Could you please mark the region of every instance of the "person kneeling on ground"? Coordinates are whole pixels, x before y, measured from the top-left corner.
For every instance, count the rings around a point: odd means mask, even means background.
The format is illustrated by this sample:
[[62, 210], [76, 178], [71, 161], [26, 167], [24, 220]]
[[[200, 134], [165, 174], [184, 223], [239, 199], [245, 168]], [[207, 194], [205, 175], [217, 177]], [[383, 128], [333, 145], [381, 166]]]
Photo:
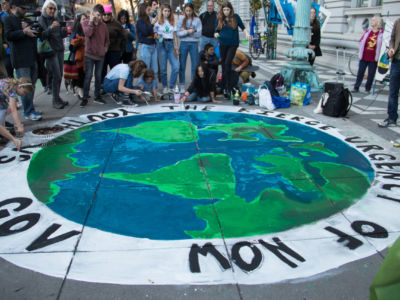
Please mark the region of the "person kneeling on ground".
[[[116, 102], [118, 104], [123, 104], [121, 94], [124, 93], [131, 95], [142, 96], [142, 91], [138, 89], [134, 89], [135, 85], [133, 81], [141, 76], [147, 67], [145, 63], [141, 59], [136, 61], [132, 61], [127, 64], [119, 64], [113, 67], [106, 76], [103, 83], [103, 89], [107, 92], [112, 93], [112, 97]], [[130, 100], [127, 104], [132, 104]]]
[[192, 101], [207, 102], [211, 101], [214, 103], [222, 103], [215, 99], [216, 89], [216, 76], [215, 72], [209, 69], [206, 64], [202, 63], [196, 67], [196, 72], [193, 80], [191, 84], [187, 90], [184, 94], [181, 100], [181, 103], [188, 101], [188, 102]]
[[[151, 69], [146, 69], [143, 74], [143, 75], [138, 84], [138, 88], [142, 90], [144, 92], [150, 92], [154, 98], [155, 102], [159, 102], [157, 91], [157, 80], [155, 79], [155, 75], [153, 70]], [[147, 99], [142, 95], [138, 97], [143, 101], [147, 103]]]
[[215, 50], [214, 46], [210, 43], [209, 43], [205, 45], [204, 50], [200, 51], [199, 55], [199, 59], [200, 63], [204, 63], [203, 62], [211, 69], [214, 70], [217, 75], [218, 69], [219, 60], [218, 58], [214, 51]]
[[28, 78], [19, 78], [18, 80], [13, 78], [6, 78], [0, 80], [0, 134], [5, 137], [12, 141], [15, 145], [18, 151], [20, 150], [22, 144], [21, 140], [15, 138], [4, 126], [8, 108], [10, 108], [11, 113], [17, 129], [16, 133], [21, 138], [24, 134], [24, 128], [20, 120], [17, 109], [17, 96], [25, 96], [32, 92], [33, 88], [32, 84]]
[[252, 61], [250, 57], [240, 50], [238, 48], [232, 61], [233, 68], [235, 72], [239, 73], [239, 75], [242, 79], [244, 83], [248, 83], [250, 80], [250, 74], [254, 79], [256, 76], [255, 72], [247, 71], [241, 71], [244, 69], [250, 66], [252, 66]]

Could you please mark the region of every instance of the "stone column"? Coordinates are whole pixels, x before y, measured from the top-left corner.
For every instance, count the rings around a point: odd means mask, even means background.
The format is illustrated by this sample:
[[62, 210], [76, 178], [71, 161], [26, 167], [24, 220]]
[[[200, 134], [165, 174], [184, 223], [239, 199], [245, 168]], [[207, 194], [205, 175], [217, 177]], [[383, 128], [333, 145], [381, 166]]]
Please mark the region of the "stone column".
[[310, 20], [311, 0], [298, 0], [295, 14], [296, 17], [292, 40], [293, 47], [287, 51], [287, 57], [291, 58], [290, 62], [282, 68], [281, 73], [285, 80], [285, 85], [289, 88], [292, 83], [297, 82], [306, 83], [310, 84], [312, 91], [322, 91], [323, 86], [319, 81], [318, 75], [314, 68], [309, 64], [308, 59], [309, 54], [314, 55], [312, 50], [307, 48], [310, 41], [310, 28]]

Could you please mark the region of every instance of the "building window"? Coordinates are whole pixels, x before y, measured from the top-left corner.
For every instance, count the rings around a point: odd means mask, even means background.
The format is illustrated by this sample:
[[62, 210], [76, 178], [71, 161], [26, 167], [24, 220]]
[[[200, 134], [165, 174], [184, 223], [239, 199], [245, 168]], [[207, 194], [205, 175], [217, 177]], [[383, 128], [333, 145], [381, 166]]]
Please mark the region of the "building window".
[[357, 0], [356, 8], [357, 7], [368, 7], [369, 5], [369, 0]]

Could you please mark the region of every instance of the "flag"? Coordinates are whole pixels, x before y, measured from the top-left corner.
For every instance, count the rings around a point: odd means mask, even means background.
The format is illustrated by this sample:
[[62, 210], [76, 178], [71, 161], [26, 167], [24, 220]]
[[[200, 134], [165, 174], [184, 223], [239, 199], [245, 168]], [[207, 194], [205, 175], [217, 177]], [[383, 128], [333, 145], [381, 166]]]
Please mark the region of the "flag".
[[253, 15], [251, 20], [250, 29], [250, 35], [253, 36], [255, 35], [257, 24], [256, 26], [255, 16]]

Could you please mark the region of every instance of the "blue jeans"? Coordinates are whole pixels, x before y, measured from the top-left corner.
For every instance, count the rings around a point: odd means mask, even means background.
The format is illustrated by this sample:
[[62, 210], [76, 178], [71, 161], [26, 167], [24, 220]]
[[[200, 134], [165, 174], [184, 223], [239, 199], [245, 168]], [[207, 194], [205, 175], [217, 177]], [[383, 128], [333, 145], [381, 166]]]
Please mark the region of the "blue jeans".
[[[38, 72], [36, 61], [33, 66], [30, 67], [18, 68], [15, 69], [17, 78], [29, 78], [31, 81], [34, 88], [36, 83]], [[35, 89], [31, 93], [26, 96], [21, 97], [21, 99], [23, 106], [23, 114], [27, 116], [28, 115], [35, 112], [33, 101]]]
[[157, 48], [159, 60], [160, 67], [161, 79], [163, 87], [168, 87], [167, 72], [167, 60], [169, 60], [171, 67], [171, 71], [169, 87], [171, 89], [175, 86], [179, 69], [179, 62], [177, 58], [174, 54], [174, 46], [173, 41], [165, 41], [157, 44]]
[[194, 79], [197, 63], [198, 65], [198, 42], [192, 42], [182, 41], [180, 44], [180, 50], [179, 61], [180, 65], [179, 70], [179, 81], [181, 85], [185, 85], [185, 78], [186, 62], [188, 54], [190, 54], [191, 62], [191, 70], [192, 80]]
[[397, 113], [398, 107], [399, 90], [400, 86], [400, 60], [393, 60], [391, 64], [390, 77], [389, 94], [388, 111], [388, 115], [390, 120], [397, 121], [398, 117], [398, 111]]
[[102, 69], [104, 60], [95, 60], [85, 56], [85, 67], [86, 69], [84, 83], [84, 90], [83, 99], [87, 99], [89, 95], [90, 83], [92, 78], [93, 70], [94, 68], [95, 70], [95, 88], [94, 95], [95, 93], [95, 98], [100, 97], [101, 79], [102, 73]]
[[374, 79], [377, 67], [377, 62], [370, 62], [362, 60], [360, 60], [359, 63], [359, 68], [358, 70], [356, 82], [354, 86], [355, 89], [358, 89], [361, 85], [364, 75], [366, 69], [368, 66], [368, 74], [367, 81], [365, 85], [365, 89], [368, 91], [370, 90], [372, 86], [373, 80]]
[[199, 96], [194, 92], [192, 93], [188, 96], [188, 97], [186, 101], [189, 102], [195, 101], [202, 102], [210, 102], [211, 100], [210, 96], [201, 97]]
[[158, 75], [158, 60], [157, 56], [156, 45], [150, 45], [141, 43], [139, 52], [141, 60], [143, 60], [146, 64], [147, 68], [152, 69], [154, 72], [156, 79]]
[[[109, 93], [114, 93], [118, 91], [119, 82], [120, 78], [111, 80], [106, 78], [105, 78], [103, 82], [103, 90]], [[133, 75], [131, 74], [130, 73], [125, 83], [125, 87], [129, 88], [130, 89], [135, 89], [132, 84], [133, 82]]]
[[205, 45], [209, 43], [211, 44], [216, 48], [218, 44], [218, 40], [217, 38], [213, 38], [202, 36], [201, 35], [200, 42], [200, 47], [199, 51], [205, 50], [204, 49]]

